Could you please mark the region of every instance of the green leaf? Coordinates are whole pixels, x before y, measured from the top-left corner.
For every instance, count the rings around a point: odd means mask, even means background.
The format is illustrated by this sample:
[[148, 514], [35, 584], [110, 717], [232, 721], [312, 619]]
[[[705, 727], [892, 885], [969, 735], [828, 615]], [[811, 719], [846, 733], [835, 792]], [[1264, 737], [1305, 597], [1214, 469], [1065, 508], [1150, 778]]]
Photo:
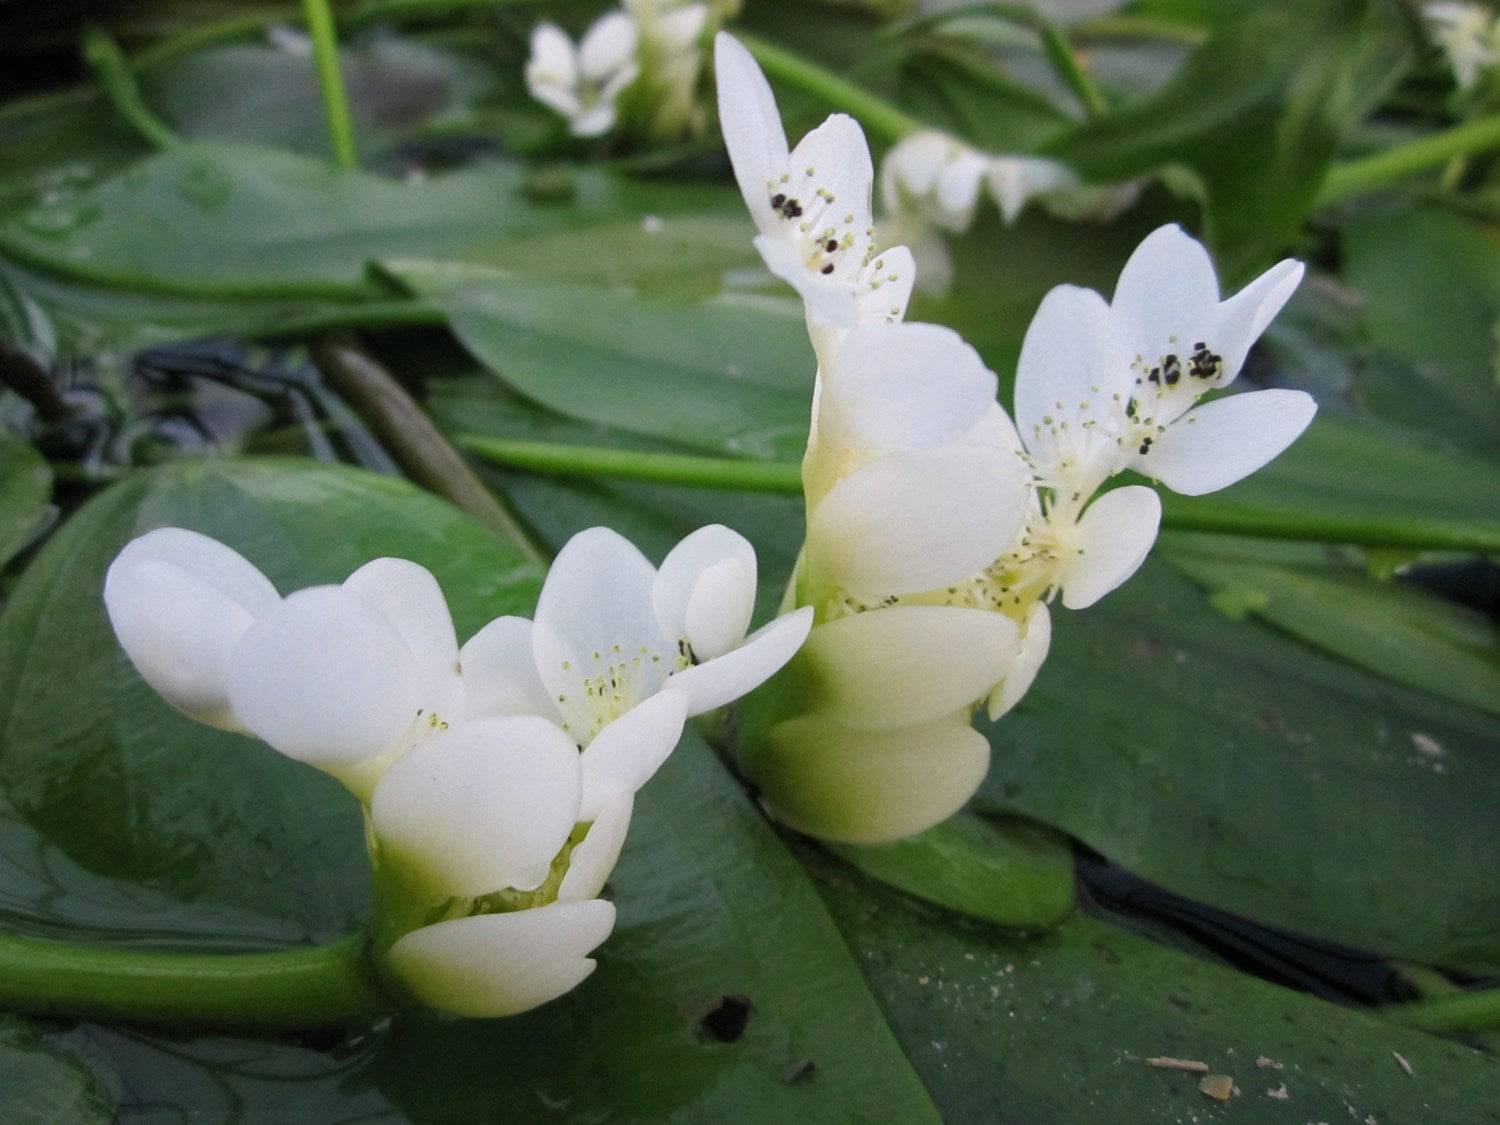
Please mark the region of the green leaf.
[[166, 932], [212, 943], [263, 945], [332, 938], [356, 928], [365, 916], [368, 878], [357, 803], [329, 779], [242, 737], [201, 727], [174, 713], [142, 682], [118, 648], [104, 616], [100, 594], [106, 565], [129, 538], [160, 525], [186, 526], [224, 539], [265, 570], [281, 590], [341, 579], [363, 562], [384, 553], [413, 559], [431, 568], [448, 595], [462, 636], [503, 612], [529, 612], [537, 587], [536, 571], [467, 517], [403, 482], [310, 462], [185, 462], [125, 480], [86, 505], [51, 539], [21, 578], [0, 622], [0, 852], [5, 858], [4, 909], [31, 922], [58, 923], [121, 934]]
[[11, 1125], [53, 1125], [58, 1122], [105, 1125], [115, 1120], [117, 1098], [91, 1059], [59, 1036], [44, 1032], [37, 1026], [11, 1016], [0, 1017], [0, 1119]]
[[1211, 600], [1220, 608], [1217, 596], [1233, 594], [1237, 605], [1299, 638], [1385, 677], [1467, 706], [1500, 714], [1500, 640], [1494, 622], [1485, 614], [1407, 586], [1377, 581], [1358, 568], [1338, 567], [1324, 562], [1284, 566], [1267, 560], [1243, 542], [1177, 534], [1164, 543], [1163, 558], [1211, 591]]
[[1390, 956], [1480, 973], [1500, 970], [1500, 891], [1488, 873], [1500, 865], [1493, 810], [1500, 804], [1500, 765], [1493, 752], [1494, 718], [1411, 691], [1301, 645], [1254, 621], [1235, 622], [1210, 608], [1196, 586], [1150, 561], [1131, 581], [1086, 613], [1058, 617], [1049, 659], [1021, 707], [987, 729], [997, 752], [978, 803], [985, 810], [1024, 814], [1067, 831], [1120, 865], [1175, 892], [1271, 926]]
[[913, 896], [974, 917], [1019, 930], [1043, 930], [1055, 926], [1072, 911], [1075, 897], [1072, 852], [1066, 840], [1054, 833], [1016, 818], [994, 823], [962, 812], [944, 822], [915, 836], [894, 843], [867, 846], [830, 844], [828, 849], [863, 872]]
[[4, 567], [21, 550], [28, 544], [41, 527], [51, 508], [52, 472], [47, 464], [28, 442], [0, 425], [0, 568]]
[[1118, 181], [1168, 167], [1186, 168], [1199, 183], [1205, 206], [1205, 228], [1220, 266], [1227, 278], [1245, 280], [1285, 248], [1313, 208], [1319, 187], [1342, 134], [1380, 100], [1412, 59], [1415, 39], [1411, 21], [1395, 0], [1336, 0], [1315, 4], [1283, 0], [1246, 6], [1188, 58], [1176, 75], [1157, 93], [1094, 120], [1050, 148], [1093, 180]]
[[1500, 257], [1492, 231], [1476, 223], [1433, 206], [1393, 214], [1383, 209], [1356, 218], [1341, 229], [1345, 277], [1362, 299], [1362, 322], [1372, 343], [1410, 361], [1393, 379], [1390, 367], [1366, 366], [1355, 372], [1355, 399], [1376, 414], [1406, 426], [1428, 430], [1442, 443], [1465, 445], [1493, 454], [1500, 448], [1500, 387], [1497, 383], [1497, 327], [1500, 323]]
[[390, 258], [464, 256], [515, 235], [627, 214], [688, 209], [725, 196], [722, 190], [663, 184], [640, 186], [594, 171], [556, 172], [557, 198], [529, 198], [525, 172], [514, 164], [489, 164], [415, 183], [403, 183], [364, 173], [335, 170], [322, 161], [249, 145], [196, 142], [173, 147], [96, 186], [0, 221], [0, 252], [31, 266], [90, 283], [199, 297], [321, 297], [351, 299], [380, 293], [366, 276], [367, 262]]
[[[889, 1021], [947, 1120], [983, 1120], [1025, 1125], [1068, 1125], [1092, 1121], [1159, 1122], [1231, 1119], [1250, 1122], [1387, 1121], [1469, 1122], [1495, 1119], [1496, 1062], [1472, 1049], [1387, 1023], [1364, 1011], [1341, 1008], [1162, 945], [1092, 917], [1077, 917], [1044, 938], [1026, 942], [990, 927], [920, 907], [809, 851], [803, 855], [878, 996]], [[1222, 1106], [1198, 1090], [1199, 1074], [1150, 1066], [1146, 1060], [1163, 1056], [1198, 1061], [1233, 1079], [1238, 1093]]]
[[767, 458], [793, 458], [806, 444], [813, 361], [800, 314], [790, 303], [727, 297], [697, 305], [644, 299], [613, 290], [502, 277], [451, 284], [442, 271], [405, 266], [397, 273], [421, 294], [438, 300], [459, 340], [510, 387], [538, 404], [570, 417], [707, 450]]

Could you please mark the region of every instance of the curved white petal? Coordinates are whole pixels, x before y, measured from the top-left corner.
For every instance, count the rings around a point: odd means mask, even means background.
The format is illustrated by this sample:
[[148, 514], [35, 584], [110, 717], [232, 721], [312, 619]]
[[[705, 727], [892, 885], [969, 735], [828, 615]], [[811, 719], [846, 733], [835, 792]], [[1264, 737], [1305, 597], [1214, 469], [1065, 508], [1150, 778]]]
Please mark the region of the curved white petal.
[[794, 175], [814, 181], [825, 194], [826, 204], [840, 212], [849, 212], [867, 219], [871, 212], [874, 171], [867, 141], [859, 124], [847, 114], [835, 113], [803, 137], [791, 152], [787, 162]]
[[484, 719], [435, 734], [391, 765], [376, 784], [370, 807], [371, 822], [383, 856], [417, 877], [438, 896], [473, 898], [509, 888], [532, 890], [543, 882], [578, 819], [582, 774], [576, 746], [556, 725], [535, 716]]
[[878, 597], [927, 591], [952, 584], [985, 569], [1006, 549], [1023, 522], [1028, 489], [1023, 466], [1005, 451], [957, 446], [888, 454], [841, 479], [810, 514], [806, 562], [821, 584], [831, 583], [861, 596]]
[[228, 697], [235, 712], [251, 732], [287, 756], [333, 770], [375, 759], [397, 748], [418, 721], [421, 703], [419, 667], [402, 637], [368, 602], [342, 587], [312, 587], [293, 593], [247, 632], [231, 656], [227, 671]]
[[465, 717], [469, 719], [530, 714], [549, 718], [557, 713], [556, 703], [537, 673], [532, 644], [532, 622], [525, 618], [507, 615], [490, 622], [465, 644], [459, 654], [465, 698]]
[[1066, 422], [1077, 429], [1084, 421], [1097, 420], [1112, 412], [1122, 414], [1135, 381], [1106, 302], [1093, 290], [1064, 285], [1047, 292], [1027, 330], [1018, 362], [1015, 390], [1015, 420], [1020, 435], [1033, 453], [1053, 427]]
[[534, 28], [530, 40], [531, 52], [527, 67], [527, 81], [532, 84], [540, 83], [570, 87], [576, 85], [578, 75], [576, 54], [572, 41], [557, 25], [544, 23]]
[[581, 40], [578, 53], [580, 71], [584, 78], [597, 81], [633, 63], [638, 37], [635, 23], [625, 12], [615, 11], [605, 15], [592, 24]]
[[571, 991], [593, 971], [596, 962], [584, 956], [608, 938], [616, 918], [612, 903], [596, 899], [579, 902], [557, 902], [535, 909], [449, 920], [408, 933], [393, 945], [388, 954], [389, 967], [413, 994], [434, 1008], [458, 1015], [479, 1018], [507, 1016], [527, 1011]]
[[822, 436], [836, 445], [883, 450], [925, 448], [954, 441], [975, 427], [995, 403], [997, 379], [976, 353], [955, 331], [938, 325], [911, 323], [875, 323], [858, 326], [842, 343], [824, 382], [819, 421]]
[[674, 673], [668, 680], [668, 691], [682, 694], [686, 698], [688, 716], [697, 716], [725, 705], [743, 696], [767, 680], [789, 662], [805, 640], [811, 627], [813, 614], [812, 607], [805, 607], [779, 617], [750, 635], [741, 645], [722, 656]]
[[964, 232], [972, 222], [986, 173], [986, 161], [977, 153], [961, 149], [946, 164], [937, 178], [935, 189], [936, 209], [932, 211], [931, 218], [946, 229], [956, 232]]
[[1061, 568], [1062, 603], [1069, 609], [1083, 609], [1093, 604], [1133, 575], [1145, 559], [1156, 538], [1160, 521], [1160, 499], [1151, 488], [1135, 485], [1114, 489], [1093, 501], [1073, 530], [1069, 540], [1076, 555]]
[[146, 682], [175, 708], [202, 722], [226, 729], [241, 729], [241, 723], [231, 711], [225, 681], [229, 660], [236, 645], [257, 619], [273, 611], [281, 599], [268, 579], [241, 555], [216, 540], [184, 529], [161, 528], [131, 541], [115, 558], [106, 575], [103, 596], [111, 624], [122, 647]]
[[804, 301], [809, 319], [818, 324], [836, 328], [852, 328], [859, 320], [860, 306], [855, 292], [839, 279], [831, 280], [808, 268], [791, 245], [781, 239], [760, 234], [753, 240], [753, 244], [772, 274], [791, 285]]
[[686, 697], [669, 688], [648, 698], [602, 729], [585, 748], [581, 756], [582, 795], [577, 820], [592, 821], [608, 803], [623, 795], [632, 794], [645, 785], [670, 755], [680, 739], [687, 712]]
[[908, 247], [899, 245], [883, 250], [867, 272], [869, 276], [864, 287], [855, 295], [856, 323], [893, 322], [901, 321], [906, 312], [916, 277], [916, 263]]
[[715, 38], [715, 64], [719, 121], [737, 181], [752, 216], [761, 230], [773, 229], [774, 221], [770, 203], [772, 181], [783, 175], [790, 153], [775, 99], [762, 71], [747, 50], [730, 34], [720, 31]]
[[403, 559], [379, 558], [356, 570], [342, 586], [370, 602], [404, 639], [420, 670], [419, 692], [425, 709], [457, 718], [463, 705], [458, 659], [460, 654], [450, 613], [436, 578], [424, 567]]
[[1219, 286], [1213, 264], [1204, 246], [1173, 223], [1156, 229], [1141, 242], [1121, 271], [1111, 305], [1130, 360], [1140, 356], [1149, 366], [1175, 346], [1181, 346], [1183, 336], [1212, 323], [1219, 301]]
[[876, 731], [850, 728], [818, 714], [800, 716], [771, 728], [761, 753], [754, 758], [753, 777], [762, 788], [762, 799], [773, 816], [799, 831], [830, 841], [865, 844], [885, 843], [923, 831], [952, 815], [975, 793], [989, 766], [990, 748], [986, 738], [970, 728], [968, 709], [924, 725]]
[[938, 131], [927, 130], [911, 134], [900, 141], [887, 153], [880, 170], [881, 196], [883, 205], [888, 215], [904, 209], [908, 199], [919, 199], [933, 192], [945, 167], [954, 144], [953, 139]]
[[1304, 276], [1305, 266], [1299, 260], [1287, 259], [1272, 267], [1218, 307], [1212, 325], [1206, 332], [1210, 346], [1223, 360], [1223, 369], [1213, 383], [1217, 386], [1225, 385], [1237, 375], [1250, 348], [1294, 293]]
[[1024, 630], [1017, 642], [1014, 654], [1005, 672], [1004, 678], [996, 685], [988, 700], [988, 715], [991, 720], [996, 720], [1013, 708], [1030, 689], [1050, 650], [1051, 634], [1050, 611], [1045, 603], [1036, 602], [1028, 612]]
[[669, 51], [679, 53], [692, 51], [695, 55], [699, 40], [707, 25], [710, 14], [706, 3], [690, 3], [678, 8], [659, 13], [653, 23], [651, 35]]
[[614, 102], [602, 99], [599, 103], [580, 113], [570, 121], [570, 130], [573, 135], [580, 137], [593, 137], [602, 135], [612, 128], [616, 120], [616, 110]]
[[571, 902], [592, 899], [599, 895], [617, 862], [627, 834], [633, 810], [633, 794], [626, 793], [614, 798], [601, 809], [582, 840], [573, 848], [567, 869], [558, 887], [557, 902]]
[[655, 577], [652, 598], [662, 636], [670, 640], [686, 636], [700, 659], [712, 659], [742, 641], [753, 611], [757, 577], [755, 548], [742, 536], [725, 526], [716, 524], [700, 528], [684, 538], [668, 553]]
[[1308, 427], [1316, 411], [1316, 402], [1303, 391], [1270, 389], [1231, 395], [1199, 406], [1169, 426], [1146, 456], [1137, 458], [1135, 467], [1184, 495], [1201, 495], [1221, 489], [1253, 473], [1281, 453]]
[[1017, 626], [1010, 618], [987, 610], [950, 606], [902, 605], [856, 614], [813, 628], [799, 658], [812, 680], [810, 707], [849, 727], [878, 728], [913, 725], [948, 715], [986, 696], [1012, 658], [1017, 639]]
[[[575, 534], [558, 554], [543, 584], [533, 625], [533, 646], [538, 672], [550, 698], [577, 694], [583, 677], [597, 675], [622, 656], [629, 660], [644, 648], [656, 655], [664, 646], [651, 595], [657, 573], [643, 554], [623, 537], [600, 526]], [[666, 670], [652, 671], [653, 665], [646, 668], [638, 690], [640, 699], [652, 693]]]

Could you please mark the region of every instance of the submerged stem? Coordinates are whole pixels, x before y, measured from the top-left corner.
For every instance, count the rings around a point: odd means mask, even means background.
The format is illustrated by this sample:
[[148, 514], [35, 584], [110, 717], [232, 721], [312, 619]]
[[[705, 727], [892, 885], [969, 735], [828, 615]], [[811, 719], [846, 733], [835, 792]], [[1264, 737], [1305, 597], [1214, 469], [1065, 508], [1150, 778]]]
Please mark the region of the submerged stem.
[[[1353, 544], [1362, 546], [1491, 553], [1500, 552], [1500, 530], [1430, 517], [1328, 513], [1246, 505], [1207, 498], [1188, 498], [1164, 494], [1162, 526], [1182, 530], [1207, 531], [1276, 539]], [[609, 477], [739, 491], [796, 495], [802, 491], [800, 468], [795, 463], [642, 451], [460, 435], [456, 441], [485, 460], [515, 468], [567, 476]]]
[[94, 946], [76, 942], [0, 933], [0, 1009], [23, 1014], [100, 1020], [262, 1030], [290, 1030], [329, 1026], [369, 1017], [386, 1006], [371, 975], [362, 934], [327, 945], [269, 953], [239, 954], [189, 953]]
[[1500, 1028], [1500, 988], [1479, 991], [1462, 992], [1381, 1008], [1380, 1015], [1394, 1022], [1428, 1031], [1484, 1030]]
[[121, 117], [144, 139], [154, 147], [164, 149], [179, 143], [181, 138], [155, 115], [143, 99], [130, 68], [114, 39], [100, 27], [90, 26], [84, 33], [84, 58], [97, 77], [106, 95]]
[[337, 36], [332, 13], [327, 0], [304, 0], [304, 11], [313, 46], [316, 66], [335, 162], [340, 168], [351, 169], [358, 165], [346, 91], [340, 69]]

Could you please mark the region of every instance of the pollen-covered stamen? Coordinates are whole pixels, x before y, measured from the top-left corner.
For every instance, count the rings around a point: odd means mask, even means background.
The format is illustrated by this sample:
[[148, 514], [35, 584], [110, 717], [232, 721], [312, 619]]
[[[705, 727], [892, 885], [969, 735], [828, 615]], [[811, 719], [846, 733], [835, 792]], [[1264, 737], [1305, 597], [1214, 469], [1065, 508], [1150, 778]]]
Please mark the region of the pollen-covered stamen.
[[663, 654], [646, 645], [630, 646], [615, 644], [606, 649], [589, 653], [581, 668], [566, 660], [561, 668], [574, 682], [569, 689], [559, 693], [555, 700], [563, 718], [562, 729], [584, 746], [607, 725], [620, 718], [643, 700], [654, 693], [671, 668]]
[[796, 247], [799, 258], [808, 269], [826, 276], [841, 275], [852, 282], [869, 263], [872, 228], [869, 215], [853, 208], [818, 180], [817, 167], [806, 166], [799, 175], [790, 169], [768, 185], [770, 210], [779, 221], [780, 233]]
[[1209, 390], [1217, 386], [1224, 370], [1224, 360], [1202, 340], [1195, 341], [1190, 351], [1174, 336], [1169, 338], [1167, 349], [1161, 355], [1150, 358], [1138, 354], [1131, 365], [1135, 375], [1135, 388], [1128, 409], [1132, 424], [1132, 433], [1122, 436], [1121, 444], [1133, 446], [1139, 454], [1146, 455], [1164, 429], [1188, 410]]

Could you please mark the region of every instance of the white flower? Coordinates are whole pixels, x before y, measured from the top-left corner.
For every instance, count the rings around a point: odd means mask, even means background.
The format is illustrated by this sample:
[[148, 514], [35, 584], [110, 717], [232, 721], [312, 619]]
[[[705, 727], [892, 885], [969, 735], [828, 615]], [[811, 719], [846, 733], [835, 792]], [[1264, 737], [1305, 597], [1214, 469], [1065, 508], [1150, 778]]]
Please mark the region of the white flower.
[[1469, 90], [1477, 84], [1482, 73], [1495, 65], [1500, 56], [1500, 20], [1483, 5], [1470, 3], [1439, 2], [1422, 5], [1422, 16], [1429, 24], [1434, 42], [1445, 51], [1459, 89]]
[[488, 1017], [511, 1015], [538, 1006], [576, 987], [596, 966], [587, 954], [609, 936], [616, 918], [613, 905], [597, 898], [619, 855], [632, 812], [633, 794], [623, 791], [590, 815], [582, 811], [586, 768], [570, 736], [545, 719], [525, 716], [482, 719], [436, 734], [390, 767], [374, 790], [370, 812], [380, 883], [400, 898], [414, 900], [417, 913], [442, 919], [401, 933], [385, 952], [386, 964], [412, 993], [433, 1007], [465, 1016]]
[[715, 38], [715, 55], [720, 123], [738, 184], [760, 233], [754, 242], [770, 271], [792, 285], [805, 301], [811, 324], [841, 331], [869, 321], [898, 321], [904, 314], [915, 272], [909, 252], [902, 246], [879, 252], [874, 249], [871, 203], [873, 168], [866, 140], [856, 121], [845, 115], [833, 115], [790, 150], [772, 92], [755, 60], [737, 40], [722, 31]]
[[993, 721], [1010, 711], [1030, 689], [1050, 650], [1051, 636], [1050, 612], [1045, 602], [1037, 600], [1030, 608], [1016, 638], [1012, 652], [1007, 655], [1005, 676], [995, 684], [987, 701], [987, 716]]
[[925, 222], [952, 232], [964, 232], [972, 223], [987, 172], [987, 158], [949, 135], [936, 131], [922, 131], [907, 136], [891, 149], [881, 167], [881, 193], [883, 205], [888, 215], [914, 211]]
[[309, 587], [282, 599], [260, 571], [227, 546], [193, 531], [164, 527], [130, 542], [113, 562], [105, 579], [105, 604], [120, 643], [145, 680], [177, 709], [212, 726], [254, 734], [286, 756], [318, 766], [364, 793], [384, 764], [426, 735], [463, 715], [465, 693], [452, 621], [437, 583], [426, 569], [401, 559], [377, 559], [356, 571], [342, 585]]
[[1028, 156], [996, 156], [989, 159], [985, 174], [991, 193], [999, 207], [1004, 223], [1014, 223], [1031, 199], [1076, 188], [1080, 185], [1079, 177], [1067, 166], [1056, 161]]
[[543, 586], [534, 622], [501, 617], [465, 644], [460, 660], [466, 674], [487, 685], [485, 697], [470, 697], [470, 716], [518, 713], [549, 715], [582, 748], [584, 768], [582, 819], [587, 820], [615, 795], [638, 788], [675, 746], [684, 719], [723, 706], [756, 687], [792, 659], [811, 626], [811, 609], [783, 615], [746, 638], [756, 590], [756, 560], [749, 542], [725, 527], [713, 524], [689, 535], [670, 552], [658, 572], [634, 546], [612, 531], [598, 527], [575, 535], [558, 555]]
[[1025, 469], [1013, 451], [973, 437], [1000, 412], [995, 403], [995, 376], [955, 332], [932, 324], [868, 324], [855, 329], [842, 343], [820, 382], [816, 438], [803, 465], [809, 508], [804, 591], [817, 600], [840, 592], [862, 605], [943, 587], [985, 568], [1009, 545], [1025, 516], [1028, 493]]
[[616, 102], [620, 94], [639, 76], [639, 67], [636, 57], [638, 36], [635, 22], [623, 12], [612, 12], [600, 18], [588, 29], [577, 48], [562, 30], [551, 23], [537, 26], [531, 36], [531, 56], [524, 71], [531, 95], [567, 118], [573, 134], [583, 137], [599, 136], [613, 127], [616, 119]]

